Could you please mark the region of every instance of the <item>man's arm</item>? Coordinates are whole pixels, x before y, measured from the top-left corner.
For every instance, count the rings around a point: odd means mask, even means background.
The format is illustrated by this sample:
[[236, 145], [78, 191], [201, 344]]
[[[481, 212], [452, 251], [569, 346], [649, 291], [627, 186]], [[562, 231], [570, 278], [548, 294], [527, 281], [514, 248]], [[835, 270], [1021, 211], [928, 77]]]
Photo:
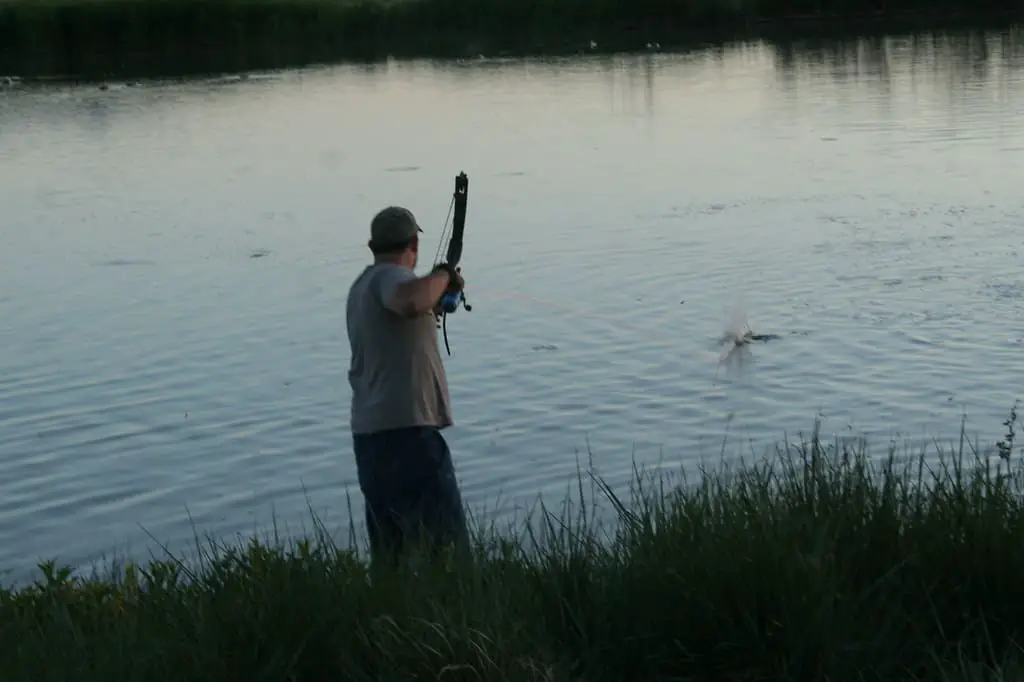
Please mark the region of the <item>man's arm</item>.
[[394, 275], [390, 272], [383, 274], [379, 284], [381, 299], [386, 307], [402, 317], [415, 317], [432, 311], [450, 284], [450, 274], [444, 270], [436, 270], [422, 277]]

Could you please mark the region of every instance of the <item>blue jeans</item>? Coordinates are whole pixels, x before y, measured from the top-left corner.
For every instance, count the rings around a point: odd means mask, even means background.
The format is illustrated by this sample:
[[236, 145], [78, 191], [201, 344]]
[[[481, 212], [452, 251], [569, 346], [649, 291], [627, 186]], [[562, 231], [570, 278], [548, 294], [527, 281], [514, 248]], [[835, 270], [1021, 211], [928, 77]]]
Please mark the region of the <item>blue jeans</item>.
[[367, 528], [374, 560], [387, 557], [392, 559], [410, 544], [417, 545], [425, 541], [437, 548], [445, 545], [468, 546], [468, 535], [464, 511], [449, 448], [440, 430], [434, 427], [412, 427], [369, 434], [353, 434], [353, 447], [357, 465], [359, 485], [364, 497]]

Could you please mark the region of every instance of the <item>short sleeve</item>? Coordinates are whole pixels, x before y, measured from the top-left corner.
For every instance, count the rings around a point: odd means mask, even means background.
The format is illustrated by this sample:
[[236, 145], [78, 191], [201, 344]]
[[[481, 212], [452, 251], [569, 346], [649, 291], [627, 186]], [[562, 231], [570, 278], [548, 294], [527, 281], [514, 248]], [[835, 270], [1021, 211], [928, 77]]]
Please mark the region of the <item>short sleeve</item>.
[[389, 266], [381, 269], [374, 278], [371, 287], [371, 291], [377, 298], [383, 307], [388, 308], [388, 304], [394, 294], [396, 288], [401, 284], [416, 278], [415, 274], [410, 270], [396, 266]]

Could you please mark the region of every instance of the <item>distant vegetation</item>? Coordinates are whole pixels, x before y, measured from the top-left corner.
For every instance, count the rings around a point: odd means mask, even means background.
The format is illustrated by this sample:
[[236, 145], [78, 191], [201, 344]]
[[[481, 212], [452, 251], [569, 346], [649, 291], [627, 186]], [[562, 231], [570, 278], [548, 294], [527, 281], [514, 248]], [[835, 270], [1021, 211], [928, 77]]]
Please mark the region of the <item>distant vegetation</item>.
[[912, 17], [926, 27], [948, 21], [1003, 14], [1020, 4], [1009, 0], [0, 0], [0, 75], [86, 75], [91, 76], [183, 74], [198, 71], [271, 67], [340, 58], [372, 58], [388, 53], [399, 55], [475, 55], [481, 51], [590, 50], [592, 37], [638, 48], [652, 41], [666, 44], [679, 37], [714, 39], [737, 36], [766, 23], [785, 26], [831, 22], [841, 26], [860, 19], [896, 22]]
[[707, 473], [693, 486], [664, 487], [664, 479], [638, 476], [633, 499], [621, 502], [607, 489], [620, 521], [605, 534], [586, 508], [544, 517], [547, 533], [520, 537], [480, 531], [475, 555], [371, 573], [357, 555], [333, 546], [325, 537], [291, 545], [275, 543], [212, 550], [201, 565], [167, 561], [129, 567], [87, 582], [49, 564], [37, 584], [0, 592], [0, 679], [10, 682], [43, 680], [110, 681], [273, 680], [591, 682], [666, 680], [881, 681], [975, 682], [1024, 679], [1024, 506], [1020, 471], [1008, 474], [1017, 449], [1015, 411], [989, 460], [963, 439], [939, 464], [932, 456], [901, 464], [895, 454], [874, 462], [863, 447], [823, 443], [816, 437], [760, 463]]

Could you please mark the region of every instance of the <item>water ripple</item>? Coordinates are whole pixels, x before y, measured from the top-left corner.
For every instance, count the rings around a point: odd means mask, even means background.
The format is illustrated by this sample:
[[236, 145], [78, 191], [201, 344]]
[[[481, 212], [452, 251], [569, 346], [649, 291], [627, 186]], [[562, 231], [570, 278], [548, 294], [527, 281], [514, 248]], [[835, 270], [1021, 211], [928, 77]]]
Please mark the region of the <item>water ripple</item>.
[[[998, 428], [1013, 398], [1021, 344], [1020, 187], [1007, 152], [1024, 146], [1010, 94], [1024, 91], [1020, 74], [991, 74], [971, 88], [1001, 87], [1002, 98], [957, 96], [942, 72], [892, 43], [888, 78], [767, 58], [754, 62], [728, 50], [713, 61], [661, 55], [656, 65], [622, 56], [610, 72], [580, 63], [468, 66], [455, 76], [438, 65], [400, 65], [371, 77], [339, 66], [230, 84], [152, 84], [110, 92], [22, 88], [4, 94], [0, 197], [9, 227], [0, 234], [0, 494], [0, 564], [23, 576], [43, 556], [87, 566], [102, 553], [190, 547], [196, 533], [230, 538], [277, 522], [296, 532], [309, 528], [309, 506], [345, 540], [348, 494], [362, 516], [347, 430], [347, 352], [343, 317], [345, 288], [366, 260], [366, 223], [381, 204], [412, 205], [432, 241], [439, 237], [452, 175], [464, 167], [473, 179], [464, 263], [475, 310], [449, 319], [453, 356], [447, 359], [457, 424], [448, 433], [467, 504], [489, 520], [520, 518], [538, 498], [557, 507], [579, 469], [593, 466], [615, 488], [626, 484], [637, 465], [675, 471], [728, 454], [758, 454], [780, 437], [805, 432], [819, 413], [829, 434], [877, 436], [881, 447], [897, 432], [919, 439], [951, 435], [966, 410], [983, 433]], [[717, 340], [727, 326], [744, 317], [755, 330], [782, 337], [724, 357]], [[361, 131], [386, 130], [393, 141], [384, 152], [366, 136], [339, 134], [338, 121]], [[394, 124], [399, 111], [415, 110], [429, 134]], [[459, 169], [435, 162], [460, 149]]]

